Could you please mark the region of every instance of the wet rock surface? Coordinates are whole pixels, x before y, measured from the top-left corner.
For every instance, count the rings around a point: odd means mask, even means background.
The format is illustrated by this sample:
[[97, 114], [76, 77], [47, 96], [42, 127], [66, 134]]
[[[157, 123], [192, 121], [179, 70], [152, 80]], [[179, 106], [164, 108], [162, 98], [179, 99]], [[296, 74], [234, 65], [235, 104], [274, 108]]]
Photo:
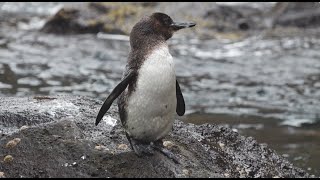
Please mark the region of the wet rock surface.
[[[192, 124], [187, 124], [177, 120], [174, 125], [173, 132], [164, 138], [170, 146], [167, 146], [176, 156], [181, 164], [176, 164], [170, 159], [157, 152], [152, 156], [137, 157], [130, 148], [126, 148], [129, 144], [119, 123], [116, 106], [112, 106], [111, 110], [105, 116], [99, 126], [93, 125], [96, 115], [102, 102], [81, 96], [52, 96], [48, 97], [28, 97], [24, 98], [4, 97], [0, 98], [0, 124], [1, 128], [0, 151], [0, 169], [5, 177], [312, 177], [302, 169], [294, 166], [284, 158], [278, 155], [264, 144], [259, 144], [251, 137], [244, 137], [228, 128], [211, 124], [196, 125]], [[2, 161], [8, 155], [12, 156], [10, 161]], [[7, 146], [9, 141], [16, 142], [15, 146]]]

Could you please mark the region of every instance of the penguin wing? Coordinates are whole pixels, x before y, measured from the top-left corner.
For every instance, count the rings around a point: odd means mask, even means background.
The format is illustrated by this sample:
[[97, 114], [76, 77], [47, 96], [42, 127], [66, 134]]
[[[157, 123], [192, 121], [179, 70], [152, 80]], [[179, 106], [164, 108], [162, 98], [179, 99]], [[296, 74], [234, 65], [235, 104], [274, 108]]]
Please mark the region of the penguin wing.
[[179, 84], [177, 80], [176, 81], [176, 94], [177, 102], [176, 111], [179, 116], [183, 116], [185, 112], [185, 104], [184, 100]]
[[96, 119], [95, 125], [98, 125], [101, 120], [106, 112], [107, 112], [115, 99], [125, 90], [129, 83], [132, 79], [134, 77], [134, 73], [133, 70], [129, 70], [126, 74], [127, 74], [122, 80], [112, 91], [105, 101], [101, 108], [100, 109]]

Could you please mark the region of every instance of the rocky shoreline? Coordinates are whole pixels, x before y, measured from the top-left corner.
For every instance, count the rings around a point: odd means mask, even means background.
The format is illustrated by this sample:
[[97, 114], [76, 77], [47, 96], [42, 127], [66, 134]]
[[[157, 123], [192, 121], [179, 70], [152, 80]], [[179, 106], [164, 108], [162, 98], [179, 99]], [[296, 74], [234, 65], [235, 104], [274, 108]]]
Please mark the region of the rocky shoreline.
[[290, 28], [298, 28], [319, 27], [320, 23], [320, 4], [316, 2], [303, 2], [287, 3], [283, 2], [277, 3], [266, 8], [249, 6], [249, 4], [245, 4], [232, 6], [228, 5], [220, 4], [213, 2], [204, 2], [200, 3], [194, 2], [187, 2], [182, 5], [174, 2], [166, 3], [157, 2], [151, 3], [130, 3], [108, 2], [92, 2], [78, 5], [66, 6], [60, 9], [56, 14], [49, 18], [41, 30], [43, 32], [61, 34], [94, 33], [103, 32], [103, 33], [120, 34], [128, 35], [132, 27], [142, 16], [150, 14], [157, 11], [165, 12], [176, 19], [197, 22], [197, 28], [190, 30], [200, 38], [219, 38], [220, 36], [232, 38], [239, 37], [245, 37], [256, 31], [272, 30], [277, 26], [288, 30], [283, 31], [290, 31]]
[[31, 28], [28, 26], [37, 26], [33, 30], [37, 29], [41, 32], [62, 35], [87, 34], [107, 33], [112, 34], [129, 35], [132, 26], [144, 16], [157, 11], [166, 13], [175, 19], [181, 21], [191, 21], [197, 23], [197, 28], [182, 31], [176, 36], [185, 37], [196, 37], [200, 39], [217, 39], [237, 41], [256, 35], [262, 34], [267, 37], [271, 37], [275, 36], [279, 37], [302, 34], [306, 28], [311, 29], [315, 29], [320, 26], [320, 3], [316, 2], [294, 2], [288, 3], [284, 2], [274, 3], [259, 3], [255, 4], [245, 3], [232, 5], [220, 4], [213, 2], [187, 2], [183, 3], [175, 2], [152, 2], [148, 3], [130, 2], [92, 2], [86, 3], [66, 3], [53, 15], [43, 14], [21, 13], [17, 12], [13, 13], [9, 11], [0, 11], [0, 25], [4, 27], [23, 28]]
[[301, 169], [294, 166], [283, 157], [279, 155], [265, 144], [260, 144], [251, 137], [244, 137], [228, 128], [211, 124], [195, 125], [176, 120], [173, 130], [165, 139], [169, 148], [179, 159], [180, 164], [176, 164], [170, 159], [157, 152], [153, 156], [137, 157], [129, 147], [129, 144], [119, 123], [116, 106], [112, 106], [111, 111], [107, 113], [99, 126], [94, 126], [94, 119], [102, 102], [82, 96], [58, 96], [38, 97], [0, 97], [0, 125], [1, 129], [0, 150], [0, 169], [3, 177], [97, 177], [253, 177], [289, 177], [293, 178], [300, 177], [314, 177]]

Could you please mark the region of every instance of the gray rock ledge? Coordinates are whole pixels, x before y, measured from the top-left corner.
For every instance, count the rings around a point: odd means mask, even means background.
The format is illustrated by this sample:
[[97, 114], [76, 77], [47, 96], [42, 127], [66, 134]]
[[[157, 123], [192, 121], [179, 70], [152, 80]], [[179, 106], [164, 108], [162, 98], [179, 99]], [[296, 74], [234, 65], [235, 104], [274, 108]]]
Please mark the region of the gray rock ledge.
[[0, 97], [0, 174], [5, 177], [142, 177], [312, 177], [303, 170], [294, 166], [284, 158], [264, 144], [259, 144], [251, 137], [244, 137], [228, 128], [211, 124], [195, 125], [186, 123], [176, 120], [173, 130], [164, 140], [174, 143], [167, 147], [177, 156], [181, 164], [176, 164], [165, 156], [157, 152], [153, 156], [137, 157], [131, 149], [119, 121], [115, 104], [97, 127], [94, 124], [96, 115], [103, 102], [85, 97], [77, 96], [50, 96], [50, 98], [42, 97]]

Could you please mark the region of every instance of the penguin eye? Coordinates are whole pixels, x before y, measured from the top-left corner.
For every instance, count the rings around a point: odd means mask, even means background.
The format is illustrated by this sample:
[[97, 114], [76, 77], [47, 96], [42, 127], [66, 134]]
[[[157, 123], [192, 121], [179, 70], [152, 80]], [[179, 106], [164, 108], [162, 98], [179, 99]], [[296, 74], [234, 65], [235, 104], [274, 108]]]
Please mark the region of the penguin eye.
[[171, 20], [167, 17], [165, 17], [164, 22], [164, 24], [169, 26], [171, 24]]

